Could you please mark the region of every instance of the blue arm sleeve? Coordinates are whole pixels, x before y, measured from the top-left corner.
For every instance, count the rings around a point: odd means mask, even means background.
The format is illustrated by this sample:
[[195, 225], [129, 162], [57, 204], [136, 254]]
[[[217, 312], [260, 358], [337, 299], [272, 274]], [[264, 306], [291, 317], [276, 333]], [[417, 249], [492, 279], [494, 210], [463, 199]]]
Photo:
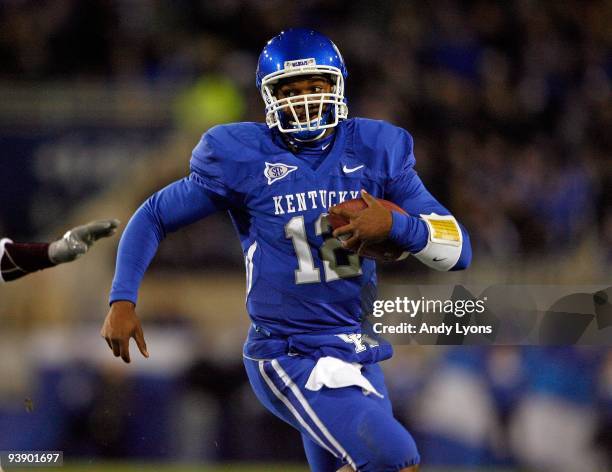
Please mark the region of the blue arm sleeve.
[[[449, 211], [437, 201], [426, 188], [414, 169], [408, 169], [390, 182], [386, 191], [386, 198], [394, 202], [407, 211], [409, 215], [403, 215], [392, 211], [393, 224], [388, 238], [411, 253], [417, 253], [423, 249], [427, 243], [429, 235], [426, 223], [417, 215], [434, 213], [441, 215], [450, 215]], [[460, 224], [463, 238], [462, 251], [459, 259], [451, 270], [458, 270], [465, 269], [471, 261], [471, 246], [469, 236], [465, 228]]]
[[121, 238], [118, 249], [115, 274], [110, 295], [110, 303], [120, 300], [126, 300], [136, 303], [138, 289], [145, 272], [156, 252], [159, 244], [167, 234], [216, 212], [227, 208], [226, 200], [206, 189], [200, 176], [192, 172], [190, 176], [171, 184], [153, 195], [143, 203], [130, 220]]

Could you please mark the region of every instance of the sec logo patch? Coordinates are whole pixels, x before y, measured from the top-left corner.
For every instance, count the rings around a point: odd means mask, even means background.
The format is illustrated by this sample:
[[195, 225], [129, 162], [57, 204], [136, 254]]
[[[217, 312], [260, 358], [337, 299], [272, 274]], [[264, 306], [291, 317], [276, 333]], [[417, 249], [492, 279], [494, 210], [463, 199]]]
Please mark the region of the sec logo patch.
[[297, 170], [297, 166], [288, 165], [280, 163], [272, 164], [265, 161], [265, 166], [264, 174], [267, 179], [269, 185], [285, 177], [290, 173]]

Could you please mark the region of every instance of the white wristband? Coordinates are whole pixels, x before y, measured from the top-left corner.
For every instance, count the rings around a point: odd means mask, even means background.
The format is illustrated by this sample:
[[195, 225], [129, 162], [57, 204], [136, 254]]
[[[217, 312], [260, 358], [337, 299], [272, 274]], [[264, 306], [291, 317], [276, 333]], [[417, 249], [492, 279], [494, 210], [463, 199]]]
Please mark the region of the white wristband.
[[428, 241], [425, 247], [419, 252], [413, 255], [426, 265], [440, 271], [447, 271], [453, 267], [459, 259], [461, 253], [463, 237], [461, 229], [456, 219], [451, 215], [442, 216], [432, 213], [429, 215], [420, 215], [427, 225], [429, 233]]

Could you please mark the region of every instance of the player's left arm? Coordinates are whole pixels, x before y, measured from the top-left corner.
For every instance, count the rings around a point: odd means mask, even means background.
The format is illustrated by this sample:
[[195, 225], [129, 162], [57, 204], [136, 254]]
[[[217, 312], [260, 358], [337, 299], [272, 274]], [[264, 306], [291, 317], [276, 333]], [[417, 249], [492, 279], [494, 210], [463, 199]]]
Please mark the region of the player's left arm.
[[6, 238], [0, 240], [0, 282], [11, 281], [24, 276], [30, 273], [74, 260], [87, 252], [92, 245], [99, 239], [114, 234], [118, 225], [118, 219], [95, 221], [73, 228], [66, 232], [62, 238], [50, 243], [15, 243]]
[[403, 208], [409, 215], [404, 215], [397, 212], [391, 212], [392, 223], [389, 231], [388, 238], [406, 250], [410, 251], [415, 257], [428, 266], [440, 271], [457, 270], [462, 270], [468, 267], [471, 261], [472, 253], [469, 235], [466, 229], [426, 188], [414, 169], [410, 168], [405, 170], [398, 176], [390, 181], [387, 187], [385, 197]]
[[442, 271], [466, 269], [471, 261], [471, 246], [469, 236], [466, 230], [448, 210], [436, 200], [426, 188], [414, 169], [413, 139], [408, 132], [400, 128], [388, 125], [376, 131], [379, 139], [388, 144], [385, 161], [388, 165], [388, 175], [384, 183], [384, 198], [393, 202], [405, 210], [409, 215], [404, 215], [386, 208], [370, 195], [362, 190], [362, 197], [369, 207], [355, 214], [333, 206], [329, 213], [338, 214], [350, 220], [349, 224], [335, 230], [333, 236], [338, 237], [350, 233], [350, 237], [342, 244], [349, 249], [357, 250], [365, 244], [389, 239], [430, 267]]
[[386, 198], [406, 210], [409, 214], [402, 214], [395, 211], [391, 211], [364, 190], [361, 195], [368, 207], [360, 212], [353, 212], [337, 207], [330, 208], [330, 213], [338, 215], [350, 220], [349, 224], [336, 229], [333, 233], [335, 237], [347, 236], [342, 243], [345, 248], [358, 252], [367, 245], [389, 239], [404, 250], [409, 252], [426, 265], [440, 271], [459, 270], [466, 269], [471, 260], [471, 247], [468, 232], [426, 189], [413, 170], [408, 176], [402, 178], [402, 183], [386, 194]]

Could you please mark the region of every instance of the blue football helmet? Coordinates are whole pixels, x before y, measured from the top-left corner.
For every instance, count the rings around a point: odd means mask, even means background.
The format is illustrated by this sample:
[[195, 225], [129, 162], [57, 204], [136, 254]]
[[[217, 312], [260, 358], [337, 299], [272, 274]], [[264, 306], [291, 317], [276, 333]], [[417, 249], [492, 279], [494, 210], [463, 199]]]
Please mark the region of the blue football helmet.
[[[265, 104], [266, 122], [270, 128], [276, 127], [281, 133], [291, 133], [292, 137], [300, 141], [312, 141], [322, 137], [326, 129], [335, 127], [341, 119], [347, 119], [348, 109], [344, 95], [344, 82], [347, 76], [347, 71], [342, 57], [338, 49], [330, 39], [314, 30], [301, 29], [287, 29], [268, 41], [259, 58], [256, 76], [256, 86], [260, 91]], [[328, 77], [332, 84], [331, 93], [306, 94], [279, 99], [275, 96], [275, 87], [281, 80], [298, 76], [312, 76], [321, 75]], [[305, 110], [305, 119], [300, 120], [296, 108]], [[311, 113], [314, 104], [317, 113]]]

